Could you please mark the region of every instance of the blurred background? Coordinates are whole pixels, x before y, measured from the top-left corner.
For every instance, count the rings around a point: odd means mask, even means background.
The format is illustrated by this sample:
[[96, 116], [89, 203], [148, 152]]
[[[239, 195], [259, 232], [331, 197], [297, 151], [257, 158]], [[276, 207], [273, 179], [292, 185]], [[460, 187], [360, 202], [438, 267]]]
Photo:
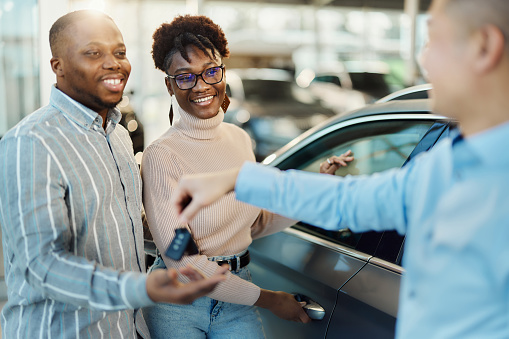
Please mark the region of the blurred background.
[[[122, 107], [125, 113], [123, 123], [132, 133], [136, 154], [168, 128], [168, 112], [170, 100], [164, 85], [164, 74], [154, 68], [151, 56], [152, 33], [161, 23], [171, 21], [174, 16], [181, 14], [203, 14], [210, 17], [223, 28], [229, 41], [231, 57], [225, 61], [227, 68], [228, 92], [233, 100], [227, 120], [244, 127], [252, 135], [257, 157], [261, 158], [326, 117], [361, 106], [398, 89], [423, 82], [417, 62], [417, 56], [426, 39], [426, 10], [429, 5], [429, 0], [282, 0], [268, 1], [252, 0], [230, 1], [189, 0], [185, 1], [150, 0], [0, 0], [0, 137], [23, 117], [48, 102], [50, 88], [55, 80], [49, 64], [50, 55], [48, 39], [49, 28], [58, 17], [69, 11], [86, 8], [98, 9], [107, 13], [115, 20], [123, 34], [128, 50], [128, 56], [133, 66]], [[274, 135], [278, 140], [264, 141], [265, 135]]]
[[[169, 127], [168, 114], [170, 99], [165, 87], [163, 73], [155, 69], [151, 57], [152, 34], [161, 23], [171, 21], [174, 16], [184, 14], [202, 14], [210, 17], [224, 29], [229, 42], [231, 57], [226, 60], [228, 91], [232, 103], [225, 119], [246, 129], [252, 138], [254, 150], [259, 160], [326, 118], [370, 103], [398, 89], [424, 82], [418, 63], [418, 55], [426, 40], [426, 13], [430, 0], [252, 0], [230, 1], [194, 0], [180, 1], [158, 0], [0, 0], [0, 137], [24, 117], [48, 102], [50, 89], [56, 78], [51, 70], [48, 34], [50, 27], [57, 18], [70, 11], [87, 8], [104, 11], [114, 19], [123, 34], [132, 68], [124, 99], [120, 106], [124, 114], [122, 123], [130, 131], [138, 161], [144, 148], [163, 133]], [[0, 285], [0, 299], [5, 299], [4, 290]]]

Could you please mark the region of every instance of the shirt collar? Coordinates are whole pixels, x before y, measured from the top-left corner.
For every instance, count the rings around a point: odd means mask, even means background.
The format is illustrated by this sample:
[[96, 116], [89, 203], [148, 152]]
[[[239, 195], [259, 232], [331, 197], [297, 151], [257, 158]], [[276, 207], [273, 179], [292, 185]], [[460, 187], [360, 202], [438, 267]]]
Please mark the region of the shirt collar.
[[[72, 121], [86, 129], [90, 129], [96, 126], [102, 127], [102, 117], [96, 112], [71, 98], [53, 85], [51, 89], [50, 104], [57, 108], [59, 110]], [[107, 116], [106, 128], [107, 133], [111, 132], [120, 121], [121, 117], [121, 113], [117, 107], [109, 110]]]
[[489, 129], [466, 138], [464, 138], [459, 134], [456, 136], [452, 136], [452, 141], [456, 156], [456, 160], [472, 163], [476, 162], [481, 163], [484, 165], [493, 166], [509, 165], [509, 154], [508, 150], [509, 146], [509, 121]]

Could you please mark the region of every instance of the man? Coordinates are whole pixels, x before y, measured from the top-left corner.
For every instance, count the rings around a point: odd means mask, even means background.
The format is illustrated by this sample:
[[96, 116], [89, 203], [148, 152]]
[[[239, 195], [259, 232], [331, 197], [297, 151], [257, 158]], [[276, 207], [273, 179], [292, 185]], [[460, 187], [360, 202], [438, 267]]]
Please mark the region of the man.
[[142, 315], [137, 309], [158, 302], [187, 303], [210, 292], [224, 277], [225, 268], [220, 268], [213, 277], [206, 279], [193, 269], [187, 268], [182, 271], [193, 281], [185, 285], [177, 282], [176, 271], [159, 270], [148, 275], [144, 274], [144, 256], [141, 214], [141, 182], [128, 133], [120, 124], [121, 112], [115, 107], [120, 101], [131, 70], [122, 36], [112, 19], [104, 14], [90, 11], [79, 11], [65, 15], [56, 21], [50, 31], [51, 65], [58, 81], [52, 89], [50, 103], [27, 117], [5, 135], [0, 144], [0, 222], [2, 229], [8, 299], [1, 315], [3, 338], [124, 338], [149, 337]]
[[406, 236], [403, 264], [406, 270], [402, 280], [399, 311], [396, 332], [398, 338], [509, 338], [509, 266], [505, 258], [509, 257], [509, 151], [509, 42], [509, 2], [505, 0], [434, 0], [430, 9], [429, 43], [422, 57], [422, 63], [433, 86], [434, 110], [458, 120], [461, 134], [444, 141], [403, 168], [367, 177], [339, 178], [295, 171], [282, 172], [255, 164], [245, 164], [242, 168], [214, 175], [205, 175], [183, 179], [173, 201], [183, 222], [190, 220], [200, 207], [211, 203], [225, 192], [234, 188], [238, 199], [281, 214], [332, 230], [348, 227], [355, 231], [395, 229]]

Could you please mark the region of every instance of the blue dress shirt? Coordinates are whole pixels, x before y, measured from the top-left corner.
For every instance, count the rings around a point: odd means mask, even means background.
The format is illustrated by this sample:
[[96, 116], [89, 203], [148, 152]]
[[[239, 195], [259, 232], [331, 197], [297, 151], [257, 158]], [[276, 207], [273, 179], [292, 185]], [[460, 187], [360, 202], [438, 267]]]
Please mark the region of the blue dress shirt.
[[509, 242], [509, 122], [465, 139], [458, 137], [442, 141], [430, 151], [417, 157], [403, 168], [366, 176], [343, 178], [291, 170], [283, 171], [247, 162], [238, 176], [235, 191], [238, 199], [265, 209], [330, 230], [336, 230], [347, 227], [356, 232], [372, 230], [396, 230], [401, 234], [406, 234], [403, 261], [405, 272], [402, 278], [396, 334], [397, 338], [509, 338]]
[[153, 304], [146, 292], [146, 282], [141, 214], [141, 180], [137, 164], [134, 159], [131, 140], [126, 130], [118, 124], [121, 114], [117, 109], [109, 110], [105, 131], [102, 126], [102, 118], [95, 112], [78, 103], [53, 86], [49, 104], [28, 116], [6, 134], [0, 142], [0, 212], [8, 301], [1, 313], [2, 338], [137, 338], [136, 327], [147, 330], [140, 313], [132, 310]]

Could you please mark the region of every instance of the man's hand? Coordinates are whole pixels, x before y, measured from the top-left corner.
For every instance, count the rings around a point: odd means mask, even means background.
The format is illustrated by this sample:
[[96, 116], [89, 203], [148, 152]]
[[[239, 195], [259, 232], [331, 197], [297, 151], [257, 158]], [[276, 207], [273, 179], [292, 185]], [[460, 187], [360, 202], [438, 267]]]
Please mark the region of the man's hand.
[[179, 216], [179, 222], [183, 224], [189, 223], [198, 212], [202, 208], [211, 204], [235, 188], [235, 184], [240, 168], [234, 168], [229, 170], [214, 173], [191, 175], [186, 175], [182, 177], [176, 190], [171, 199], [170, 204], [175, 207]]
[[304, 305], [297, 301], [293, 295], [282, 291], [273, 291], [261, 289], [260, 296], [255, 305], [269, 310], [277, 316], [283, 319], [303, 323], [309, 323], [311, 320], [302, 307]]
[[352, 154], [351, 150], [348, 150], [348, 151], [344, 153], [339, 156], [333, 156], [329, 158], [325, 161], [320, 164], [320, 173], [322, 173], [334, 175], [337, 170], [341, 167], [345, 167], [348, 166], [348, 162], [354, 161], [354, 157], [350, 155]]
[[192, 302], [196, 299], [210, 293], [216, 286], [220, 282], [226, 279], [225, 273], [229, 270], [225, 264], [224, 267], [220, 267], [216, 270], [215, 274], [208, 278], [194, 268], [188, 266], [179, 270], [185, 275], [192, 281], [186, 284], [184, 284], [178, 281], [178, 272], [174, 269], [157, 269], [150, 273], [147, 278], [146, 285], [147, 293], [151, 300], [158, 302], [162, 302], [180, 304], [188, 304]]

